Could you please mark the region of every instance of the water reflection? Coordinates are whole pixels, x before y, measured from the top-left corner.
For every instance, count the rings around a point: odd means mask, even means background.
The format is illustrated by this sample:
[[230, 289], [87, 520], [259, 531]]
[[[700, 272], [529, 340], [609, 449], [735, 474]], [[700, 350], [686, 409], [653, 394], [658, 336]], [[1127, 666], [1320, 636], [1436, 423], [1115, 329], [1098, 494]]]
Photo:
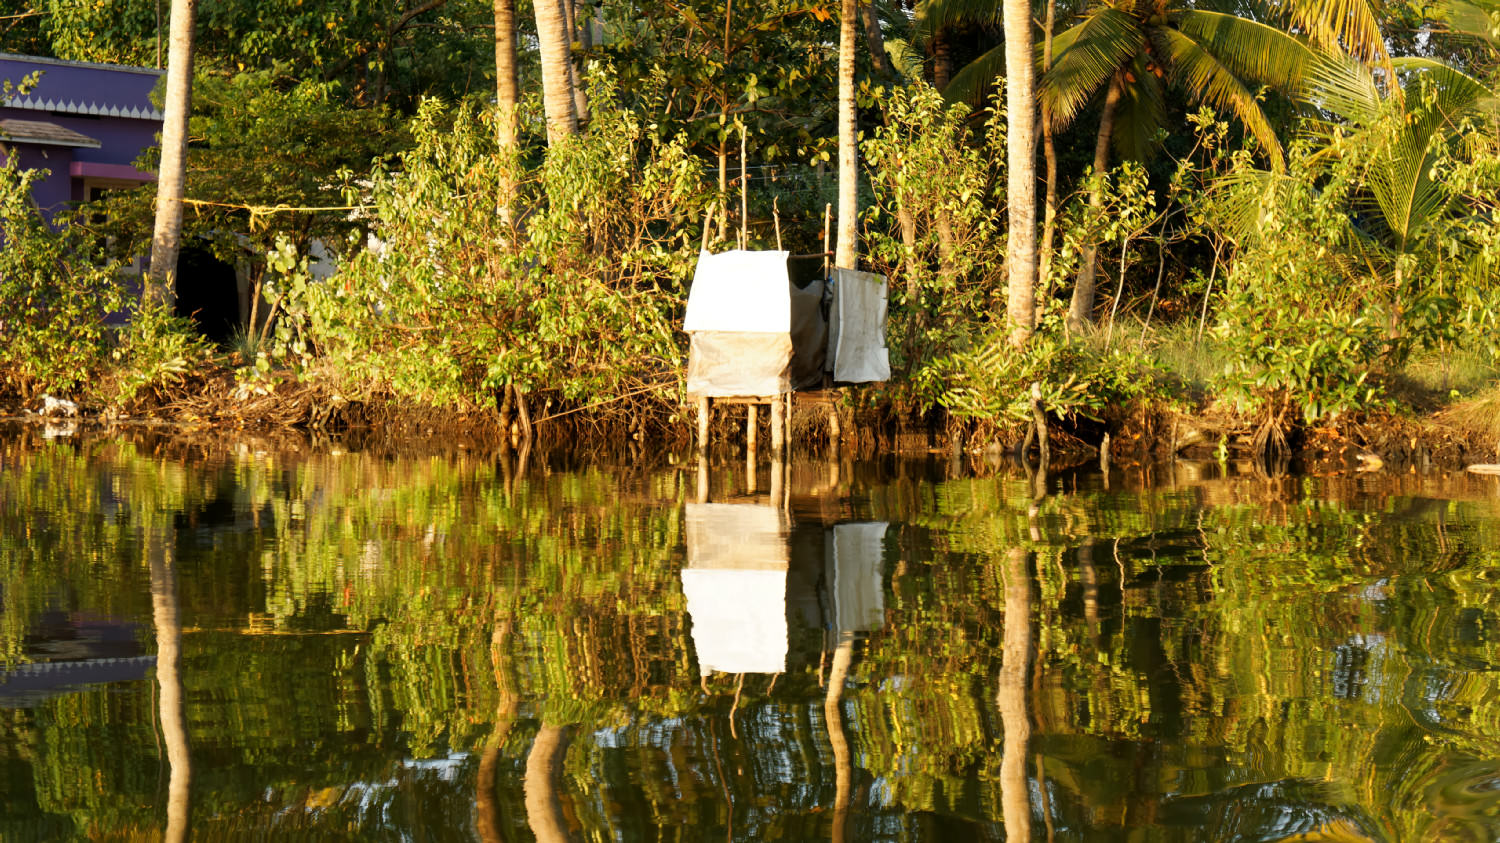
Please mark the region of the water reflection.
[[48, 440], [28, 433], [0, 440], [0, 839], [179, 835], [462, 839], [1009, 840], [1486, 840], [1500, 837], [1500, 655], [1493, 587], [1500, 564], [1500, 500], [1490, 479], [1238, 477], [1212, 465], [1157, 486], [1118, 466], [1108, 489], [1095, 473], [954, 475], [948, 461], [832, 462], [708, 461], [698, 464], [582, 464], [558, 455], [378, 455], [304, 442], [298, 452], [157, 438]]

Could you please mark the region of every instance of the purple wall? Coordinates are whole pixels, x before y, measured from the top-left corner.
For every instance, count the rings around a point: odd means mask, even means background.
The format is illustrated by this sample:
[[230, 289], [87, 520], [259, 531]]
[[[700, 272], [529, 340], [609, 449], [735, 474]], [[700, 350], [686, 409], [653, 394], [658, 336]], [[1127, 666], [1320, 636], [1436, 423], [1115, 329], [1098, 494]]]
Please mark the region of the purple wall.
[[155, 144], [161, 121], [160, 111], [150, 102], [150, 93], [166, 71], [0, 54], [0, 78], [15, 85], [34, 71], [41, 71], [40, 79], [31, 90], [0, 103], [0, 120], [38, 121], [53, 124], [99, 141], [99, 148], [75, 147], [24, 141], [5, 143], [18, 157], [21, 168], [47, 168], [52, 174], [33, 190], [38, 206], [50, 214], [69, 203], [86, 200], [89, 187], [121, 187], [153, 180], [154, 174], [138, 171], [132, 166], [143, 150]]

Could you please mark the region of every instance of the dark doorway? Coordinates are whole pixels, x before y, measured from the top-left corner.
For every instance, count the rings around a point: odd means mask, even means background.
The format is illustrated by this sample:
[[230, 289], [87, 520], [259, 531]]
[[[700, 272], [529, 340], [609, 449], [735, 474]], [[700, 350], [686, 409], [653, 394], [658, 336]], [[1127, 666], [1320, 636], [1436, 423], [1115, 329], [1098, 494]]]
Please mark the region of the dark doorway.
[[179, 254], [177, 277], [175, 286], [177, 315], [192, 319], [203, 336], [215, 344], [224, 345], [229, 342], [240, 322], [238, 287], [234, 267], [202, 248], [183, 248]]

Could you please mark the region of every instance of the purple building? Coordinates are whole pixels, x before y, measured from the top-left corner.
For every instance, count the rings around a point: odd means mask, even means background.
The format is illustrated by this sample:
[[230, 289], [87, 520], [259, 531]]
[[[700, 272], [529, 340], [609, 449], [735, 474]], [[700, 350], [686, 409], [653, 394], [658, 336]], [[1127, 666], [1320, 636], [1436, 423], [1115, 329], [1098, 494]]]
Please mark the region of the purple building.
[[134, 162], [146, 148], [156, 145], [163, 114], [150, 100], [150, 94], [166, 71], [23, 56], [0, 53], [0, 79], [17, 86], [29, 75], [40, 72], [38, 82], [26, 93], [16, 93], [0, 103], [0, 156], [15, 155], [21, 169], [46, 169], [51, 174], [36, 184], [32, 196], [47, 217], [73, 203], [89, 200], [108, 190], [155, 180], [155, 174], [135, 169]]

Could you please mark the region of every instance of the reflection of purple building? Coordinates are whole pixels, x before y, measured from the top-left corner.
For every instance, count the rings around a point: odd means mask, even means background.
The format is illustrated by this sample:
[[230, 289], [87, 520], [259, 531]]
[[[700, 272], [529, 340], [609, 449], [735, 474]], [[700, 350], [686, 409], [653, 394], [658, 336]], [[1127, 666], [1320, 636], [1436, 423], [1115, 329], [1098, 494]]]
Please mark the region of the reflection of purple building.
[[17, 87], [25, 77], [40, 71], [38, 82], [26, 93], [15, 93], [0, 104], [0, 156], [15, 154], [22, 169], [47, 169], [51, 175], [36, 184], [33, 194], [38, 206], [49, 216], [72, 202], [85, 201], [108, 189], [133, 186], [156, 179], [154, 174], [136, 169], [133, 164], [143, 150], [155, 144], [163, 116], [148, 96], [166, 71], [124, 66], [65, 61], [0, 53], [0, 78]]

